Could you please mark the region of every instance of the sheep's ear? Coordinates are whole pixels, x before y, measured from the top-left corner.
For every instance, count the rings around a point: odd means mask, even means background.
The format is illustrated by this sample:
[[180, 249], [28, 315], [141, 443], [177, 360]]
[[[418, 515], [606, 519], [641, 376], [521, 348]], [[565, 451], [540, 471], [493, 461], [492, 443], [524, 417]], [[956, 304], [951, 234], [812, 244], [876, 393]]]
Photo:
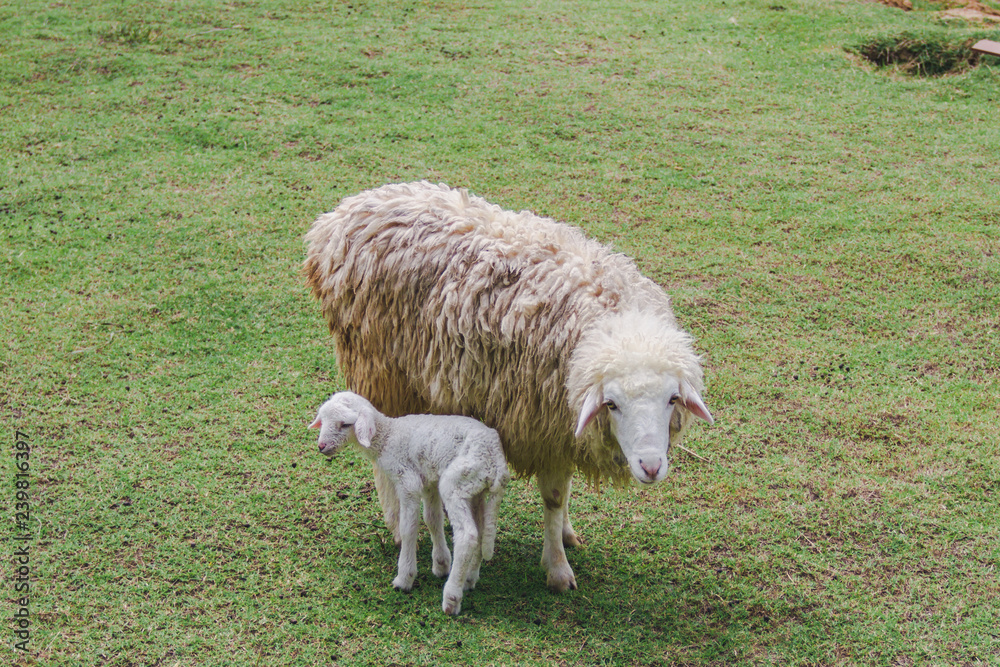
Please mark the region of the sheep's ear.
[[714, 424], [714, 419], [702, 400], [697, 391], [690, 387], [690, 385], [684, 384], [683, 389], [683, 399], [684, 407], [692, 414], [710, 424]]
[[593, 386], [585, 393], [583, 404], [578, 419], [575, 436], [580, 437], [585, 429], [596, 416], [603, 404], [603, 389], [599, 386]]
[[321, 428], [322, 424], [321, 418], [318, 415], [316, 418], [309, 427], [311, 429], [316, 429]]
[[372, 440], [375, 434], [375, 424], [374, 415], [368, 410], [361, 410], [358, 414], [357, 418], [353, 426], [358, 443], [365, 448], [370, 448], [372, 445]]

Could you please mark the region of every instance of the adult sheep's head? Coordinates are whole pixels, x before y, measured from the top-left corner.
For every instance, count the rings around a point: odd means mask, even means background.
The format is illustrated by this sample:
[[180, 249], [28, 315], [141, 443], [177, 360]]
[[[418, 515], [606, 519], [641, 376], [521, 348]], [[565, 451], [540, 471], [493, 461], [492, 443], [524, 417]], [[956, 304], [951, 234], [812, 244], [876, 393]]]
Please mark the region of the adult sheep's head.
[[666, 324], [658, 317], [636, 312], [624, 312], [602, 318], [583, 334], [571, 357], [567, 386], [570, 405], [577, 415], [576, 437], [580, 438], [598, 415], [606, 411], [608, 423], [632, 476], [644, 485], [661, 481], [668, 474], [670, 444], [677, 441], [692, 419], [699, 418], [711, 424], [714, 420], [699, 395], [703, 388], [700, 361], [693, 351], [691, 336]]

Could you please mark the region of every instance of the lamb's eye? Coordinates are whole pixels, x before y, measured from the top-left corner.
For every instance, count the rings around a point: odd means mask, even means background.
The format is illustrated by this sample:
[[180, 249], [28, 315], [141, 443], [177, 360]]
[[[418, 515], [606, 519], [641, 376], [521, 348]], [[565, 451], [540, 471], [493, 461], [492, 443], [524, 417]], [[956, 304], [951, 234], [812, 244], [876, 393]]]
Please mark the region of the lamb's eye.
[[670, 398], [669, 403], [669, 405], [674, 405], [679, 399], [679, 395], [674, 395]]
[[607, 406], [609, 410], [613, 411], [617, 411], [619, 409], [616, 403], [612, 400], [609, 400], [605, 402], [605, 406]]

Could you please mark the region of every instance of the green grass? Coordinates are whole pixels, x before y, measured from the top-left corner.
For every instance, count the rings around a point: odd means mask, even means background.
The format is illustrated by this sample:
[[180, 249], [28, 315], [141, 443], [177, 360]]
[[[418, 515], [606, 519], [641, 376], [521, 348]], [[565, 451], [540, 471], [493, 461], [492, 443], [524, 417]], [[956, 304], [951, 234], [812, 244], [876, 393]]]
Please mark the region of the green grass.
[[[990, 57], [956, 74], [928, 77], [868, 64], [856, 48], [874, 37], [932, 33], [937, 43], [959, 44], [997, 30], [869, 4], [803, 1], [490, 3], [332, 2], [24, 2], [0, 9], [0, 320], [5, 333], [0, 372], [8, 526], [14, 521], [13, 448], [17, 429], [32, 437], [32, 629], [27, 665], [420, 665], [424, 664], [571, 665], [988, 665], [1000, 662], [998, 353], [1000, 298], [1000, 66]], [[321, 400], [341, 386], [325, 326], [298, 273], [306, 228], [344, 196], [391, 181], [422, 178], [463, 186], [511, 209], [528, 208], [575, 224], [631, 256], [674, 296], [678, 317], [698, 337], [716, 427], [697, 427], [686, 444], [707, 461], [676, 453], [671, 477], [656, 489], [596, 490], [578, 484], [571, 509], [586, 546], [569, 554], [581, 589], [562, 595], [548, 593], [540, 566], [541, 505], [528, 481], [515, 481], [503, 505], [497, 555], [456, 620], [440, 613], [440, 583], [429, 574], [429, 539], [422, 540], [417, 588], [408, 596], [390, 589], [396, 554], [376, 508], [369, 467], [351, 452], [326, 465], [306, 428]], [[13, 564], [4, 571], [4, 616], [14, 614]]]

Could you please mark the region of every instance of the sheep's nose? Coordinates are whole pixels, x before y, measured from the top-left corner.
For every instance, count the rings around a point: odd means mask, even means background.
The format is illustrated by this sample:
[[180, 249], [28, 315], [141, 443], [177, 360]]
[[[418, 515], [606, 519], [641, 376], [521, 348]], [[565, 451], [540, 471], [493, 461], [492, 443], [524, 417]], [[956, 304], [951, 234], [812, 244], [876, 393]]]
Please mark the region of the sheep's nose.
[[319, 452], [322, 453], [324, 450], [324, 446], [323, 444], [319, 444], [318, 447]]
[[652, 461], [645, 461], [641, 459], [639, 461], [640, 466], [650, 480], [654, 480], [662, 467], [662, 459], [658, 458]]

